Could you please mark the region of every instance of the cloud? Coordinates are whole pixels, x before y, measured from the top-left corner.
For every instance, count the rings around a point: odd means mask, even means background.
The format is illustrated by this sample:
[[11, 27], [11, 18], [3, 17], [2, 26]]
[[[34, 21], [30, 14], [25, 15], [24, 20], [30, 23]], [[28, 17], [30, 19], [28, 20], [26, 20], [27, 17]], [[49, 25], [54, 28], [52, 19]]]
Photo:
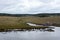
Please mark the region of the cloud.
[[0, 12], [3, 13], [18, 13], [23, 14], [27, 13], [27, 14], [31, 13], [29, 14], [35, 13], [33, 14], [38, 13], [47, 13], [47, 12], [51, 13], [53, 13], [51, 12], [56, 13], [54, 12], [59, 13], [60, 9], [59, 10], [60, 6], [60, 0], [46, 0], [48, 1], [44, 0], [0, 0]]

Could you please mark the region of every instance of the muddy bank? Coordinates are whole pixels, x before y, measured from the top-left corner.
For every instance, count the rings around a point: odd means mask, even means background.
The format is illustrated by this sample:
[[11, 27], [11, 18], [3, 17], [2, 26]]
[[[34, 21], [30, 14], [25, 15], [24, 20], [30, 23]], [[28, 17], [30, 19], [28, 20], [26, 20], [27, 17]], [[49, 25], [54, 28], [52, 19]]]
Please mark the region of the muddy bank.
[[27, 24], [30, 26], [36, 26], [34, 27], [41, 26], [48, 26], [46, 27], [53, 26], [58, 26], [59, 28], [60, 24], [60, 23], [51, 23], [49, 22], [41, 24], [31, 23], [28, 22]]

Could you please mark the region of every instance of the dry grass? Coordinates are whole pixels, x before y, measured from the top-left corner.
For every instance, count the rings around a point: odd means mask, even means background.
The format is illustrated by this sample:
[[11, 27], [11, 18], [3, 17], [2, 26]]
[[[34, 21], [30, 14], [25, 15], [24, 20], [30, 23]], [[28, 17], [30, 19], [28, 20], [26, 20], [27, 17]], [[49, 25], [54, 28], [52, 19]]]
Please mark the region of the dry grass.
[[[47, 17], [36, 17], [32, 16], [22, 17], [14, 17], [4, 16], [0, 16], [0, 29], [12, 29], [19, 28], [17, 29], [22, 28], [33, 28], [35, 27], [31, 27], [25, 23], [30, 22], [39, 24], [48, 22], [55, 23], [53, 22], [60, 23], [60, 16]], [[40, 27], [39, 26], [39, 28], [40, 28]]]

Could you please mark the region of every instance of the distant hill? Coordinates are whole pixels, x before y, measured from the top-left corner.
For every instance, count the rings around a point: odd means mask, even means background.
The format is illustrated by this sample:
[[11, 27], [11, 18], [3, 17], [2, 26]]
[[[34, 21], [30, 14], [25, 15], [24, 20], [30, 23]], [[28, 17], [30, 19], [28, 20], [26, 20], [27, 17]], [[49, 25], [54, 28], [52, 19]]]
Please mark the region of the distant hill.
[[60, 13], [43, 13], [34, 15], [35, 16], [43, 17], [54, 16], [60, 16]]
[[44, 13], [32, 14], [12, 14], [4, 13], [0, 13], [0, 16], [14, 16], [18, 17], [25, 16], [34, 16], [43, 17], [54, 16], [60, 16], [60, 13]]

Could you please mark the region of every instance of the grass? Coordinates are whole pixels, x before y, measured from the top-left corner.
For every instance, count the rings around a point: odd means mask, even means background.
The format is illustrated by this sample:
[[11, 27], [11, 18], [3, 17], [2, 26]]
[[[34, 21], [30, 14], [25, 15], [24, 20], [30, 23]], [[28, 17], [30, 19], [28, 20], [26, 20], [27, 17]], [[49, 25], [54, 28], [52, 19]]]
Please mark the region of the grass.
[[[47, 17], [39, 17], [31, 16], [19, 17], [14, 17], [4, 16], [0, 16], [0, 29], [29, 29], [36, 28], [37, 29], [42, 28], [46, 28], [46, 26], [43, 26], [39, 27], [41, 26], [37, 27], [31, 27], [25, 23], [30, 22], [38, 24], [49, 22], [54, 23], [59, 23], [60, 24], [60, 16]], [[59, 25], [59, 26], [60, 26], [60, 25]]]

